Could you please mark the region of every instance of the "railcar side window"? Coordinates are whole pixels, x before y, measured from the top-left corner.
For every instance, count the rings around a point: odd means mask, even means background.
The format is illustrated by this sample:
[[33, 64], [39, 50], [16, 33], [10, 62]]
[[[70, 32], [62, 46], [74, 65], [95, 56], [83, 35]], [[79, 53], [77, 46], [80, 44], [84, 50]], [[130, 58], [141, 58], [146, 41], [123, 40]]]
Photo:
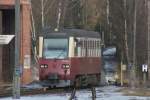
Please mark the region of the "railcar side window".
[[101, 47], [100, 43], [101, 43], [99, 39], [90, 38], [86, 39], [88, 38], [78, 38], [78, 42], [75, 48], [75, 56], [78, 57], [97, 57], [101, 56]]
[[63, 59], [67, 57], [68, 55], [68, 40], [66, 39], [51, 39], [47, 38], [49, 39], [44, 39], [44, 44], [43, 53], [43, 57], [47, 59], [54, 59], [52, 58], [59, 59]]

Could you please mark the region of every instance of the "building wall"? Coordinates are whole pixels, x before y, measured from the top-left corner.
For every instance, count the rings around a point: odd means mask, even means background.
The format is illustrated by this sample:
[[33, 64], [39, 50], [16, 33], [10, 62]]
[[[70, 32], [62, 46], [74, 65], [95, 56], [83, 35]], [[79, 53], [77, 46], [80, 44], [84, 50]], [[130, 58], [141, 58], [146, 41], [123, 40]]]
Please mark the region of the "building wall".
[[[14, 5], [15, 1], [16, 0], [0, 0], [0, 4], [3, 5]], [[21, 4], [29, 4], [28, 0], [20, 0], [21, 2]]]
[[[22, 84], [26, 84], [30, 82], [31, 82], [31, 70], [30, 72], [31, 66], [30, 67], [31, 57], [31, 27], [30, 12], [30, 8], [29, 1], [27, 0], [21, 0], [21, 10], [20, 14], [21, 20], [21, 43], [20, 58], [20, 62], [22, 69], [23, 74], [22, 72], [21, 80]], [[14, 3], [15, 0], [0, 0], [0, 10], [10, 9], [14, 9], [14, 5], [15, 1]], [[1, 51], [0, 53], [1, 55]], [[0, 68], [1, 70], [1, 66]], [[1, 75], [1, 71], [0, 73]]]
[[30, 66], [31, 62], [31, 25], [30, 20], [31, 22], [30, 17], [30, 6], [28, 4], [24, 4], [23, 6], [22, 4], [22, 14], [21, 12], [22, 18], [22, 38], [21, 36], [22, 40], [22, 55], [21, 59], [22, 57], [23, 69], [24, 69], [23, 72], [24, 72], [23, 75], [23, 81], [21, 82], [25, 83], [31, 81], [31, 64]]

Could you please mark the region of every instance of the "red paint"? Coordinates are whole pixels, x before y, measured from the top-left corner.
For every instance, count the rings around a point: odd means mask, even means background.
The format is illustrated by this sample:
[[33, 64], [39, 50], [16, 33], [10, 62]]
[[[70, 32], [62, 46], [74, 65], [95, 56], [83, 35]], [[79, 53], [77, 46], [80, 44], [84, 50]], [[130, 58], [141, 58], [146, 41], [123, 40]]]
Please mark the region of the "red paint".
[[71, 58], [71, 78], [73, 79], [76, 77], [74, 76], [85, 74], [100, 74], [101, 68], [101, 61], [99, 57], [89, 57], [81, 58], [77, 58], [73, 57], [75, 58]]
[[[48, 66], [48, 68], [40, 68], [40, 78], [41, 80], [45, 80], [47, 78], [45, 77], [49, 75], [50, 74], [54, 74], [52, 73], [58, 74], [59, 78], [60, 79], [64, 79], [64, 76], [65, 78], [65, 79], [74, 80], [77, 75], [90, 74], [100, 74], [101, 68], [101, 59], [98, 57], [86, 57], [82, 58], [76, 57], [72, 57], [74, 58], [70, 58], [65, 60], [57, 59], [59, 60], [55, 59], [40, 59], [40, 65], [43, 64], [47, 64]], [[62, 67], [62, 64], [69, 64], [71, 67], [67, 72], [66, 78], [65, 76], [65, 71]]]
[[59, 77], [59, 79], [64, 79], [65, 78], [69, 79], [70, 69], [67, 69], [67, 73], [65, 75], [65, 71], [62, 67], [63, 64], [69, 64], [70, 66], [70, 64], [69, 60], [65, 59], [67, 60], [55, 59], [40, 59], [39, 62], [40, 65], [45, 64], [49, 65], [48, 66], [48, 68], [41, 68], [40, 66], [39, 70], [40, 68], [39, 72], [40, 70], [40, 78], [41, 80], [45, 80], [47, 78], [45, 77], [51, 74], [57, 74]]

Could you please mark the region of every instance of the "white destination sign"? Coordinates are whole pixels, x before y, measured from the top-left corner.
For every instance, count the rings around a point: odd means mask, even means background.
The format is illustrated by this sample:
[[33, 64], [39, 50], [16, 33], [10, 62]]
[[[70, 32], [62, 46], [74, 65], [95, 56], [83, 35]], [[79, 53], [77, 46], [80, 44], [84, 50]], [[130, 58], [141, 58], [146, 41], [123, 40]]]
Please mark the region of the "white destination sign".
[[13, 39], [15, 35], [0, 35], [0, 45], [5, 44], [9, 44], [9, 42]]

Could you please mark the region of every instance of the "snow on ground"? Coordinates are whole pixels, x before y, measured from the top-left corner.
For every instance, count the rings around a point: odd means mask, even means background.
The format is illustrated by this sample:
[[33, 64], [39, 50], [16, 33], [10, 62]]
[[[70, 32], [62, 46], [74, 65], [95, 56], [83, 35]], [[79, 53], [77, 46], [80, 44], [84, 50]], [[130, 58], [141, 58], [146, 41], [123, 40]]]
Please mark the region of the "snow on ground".
[[[146, 97], [132, 96], [123, 96], [123, 94], [119, 92], [116, 92], [122, 88], [118, 87], [112, 86], [107, 86], [105, 87], [97, 87], [96, 90], [97, 96], [96, 100], [150, 100], [150, 97]], [[27, 96], [20, 97], [22, 98], [19, 100], [69, 100], [69, 96], [72, 94], [69, 93], [61, 93], [57, 94], [51, 94], [47, 95], [49, 94], [43, 95]], [[92, 95], [90, 89], [87, 89], [83, 90], [78, 90], [76, 93], [76, 99], [74, 100], [91, 100]], [[0, 98], [0, 100], [14, 100], [11, 98]]]
[[33, 82], [27, 85], [21, 86], [28, 89], [39, 89], [43, 88], [42, 84], [41, 86], [39, 82]]
[[19, 99], [12, 99], [11, 97], [7, 98], [0, 98], [0, 100], [68, 100], [70, 95], [71, 94], [66, 94], [68, 93], [64, 94], [51, 94], [47, 95], [49, 94], [45, 95], [41, 95], [27, 96], [23, 96]]
[[116, 48], [114, 47], [108, 47], [110, 48], [106, 48], [103, 53], [103, 55], [115, 55], [116, 51]]
[[97, 99], [95, 100], [150, 100], [150, 97], [146, 97], [132, 96], [124, 96], [123, 93], [119, 92], [116, 92], [121, 89], [121, 87], [109, 86], [105, 86], [107, 87], [97, 88], [96, 87], [97, 95]]

